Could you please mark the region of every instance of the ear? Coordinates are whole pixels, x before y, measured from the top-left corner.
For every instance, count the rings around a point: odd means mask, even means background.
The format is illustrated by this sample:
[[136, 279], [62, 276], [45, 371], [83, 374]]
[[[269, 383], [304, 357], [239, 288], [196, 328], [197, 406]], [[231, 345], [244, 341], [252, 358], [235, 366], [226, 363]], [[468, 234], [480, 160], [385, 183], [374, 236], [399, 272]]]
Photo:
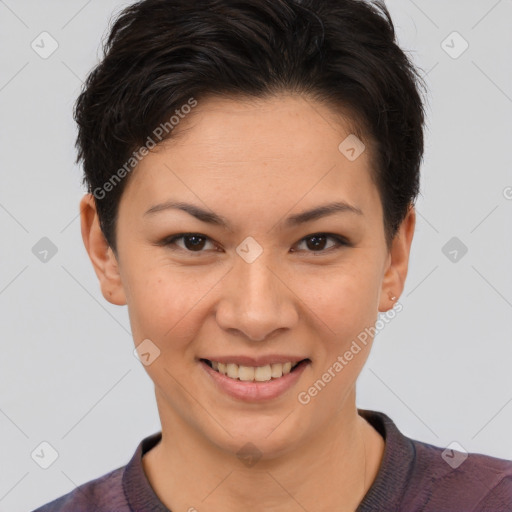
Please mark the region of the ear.
[[[414, 206], [410, 205], [408, 212], [405, 218], [402, 222], [392, 242], [388, 257], [388, 262], [383, 279], [379, 307], [379, 312], [384, 312], [390, 310], [397, 301], [403, 291], [408, 270], [408, 266], [411, 246], [415, 228], [416, 216]], [[396, 296], [395, 300], [390, 299]]]
[[126, 305], [126, 299], [122, 283], [117, 260], [111, 248], [107, 242], [101, 230], [99, 219], [96, 208], [95, 197], [91, 194], [86, 194], [80, 202], [81, 231], [84, 244], [96, 274], [100, 283], [100, 288], [105, 299], [109, 302], [116, 305]]

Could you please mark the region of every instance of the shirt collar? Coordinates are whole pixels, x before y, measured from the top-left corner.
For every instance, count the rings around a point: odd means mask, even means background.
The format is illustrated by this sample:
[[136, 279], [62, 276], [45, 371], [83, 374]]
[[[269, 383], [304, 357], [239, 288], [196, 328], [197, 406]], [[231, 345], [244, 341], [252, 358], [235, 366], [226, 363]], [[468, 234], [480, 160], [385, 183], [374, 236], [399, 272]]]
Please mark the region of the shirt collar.
[[126, 466], [123, 474], [122, 483], [124, 493], [131, 510], [135, 512], [170, 512], [161, 502], [151, 486], [147, 477], [143, 469], [142, 460], [143, 455], [159, 443], [162, 436], [162, 432], [157, 432], [142, 440], [138, 446], [131, 460]]
[[[365, 419], [381, 434], [385, 441], [385, 447], [382, 461], [375, 480], [359, 505], [356, 512], [368, 512], [381, 510], [384, 503], [387, 510], [394, 510], [398, 509], [410, 475], [415, 457], [415, 449], [412, 441], [401, 433], [391, 419], [384, 413], [370, 410], [358, 409], [358, 414]], [[124, 471], [122, 480], [123, 490], [130, 507], [134, 512], [171, 512], [161, 502], [151, 486], [143, 469], [142, 460], [143, 455], [159, 443], [162, 436], [162, 432], [157, 432], [142, 440]]]
[[384, 505], [387, 510], [399, 510], [401, 501], [411, 474], [415, 459], [415, 449], [412, 440], [403, 435], [391, 419], [385, 414], [381, 412], [362, 409], [358, 409], [358, 414], [365, 419], [381, 434], [385, 441], [385, 448], [380, 468], [374, 481], [356, 510], [356, 512], [382, 511]]

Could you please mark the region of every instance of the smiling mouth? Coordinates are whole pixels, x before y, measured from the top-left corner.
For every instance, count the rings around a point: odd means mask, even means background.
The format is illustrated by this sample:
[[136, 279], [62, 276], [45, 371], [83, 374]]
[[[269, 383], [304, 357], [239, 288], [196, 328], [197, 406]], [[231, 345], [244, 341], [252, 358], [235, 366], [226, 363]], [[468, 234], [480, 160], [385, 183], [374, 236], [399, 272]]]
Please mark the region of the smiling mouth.
[[278, 379], [289, 373], [296, 371], [299, 366], [307, 364], [311, 362], [309, 358], [304, 359], [295, 363], [275, 363], [257, 367], [239, 365], [232, 363], [225, 364], [219, 362], [204, 359], [199, 359], [215, 371], [235, 380], [244, 381], [264, 382]]

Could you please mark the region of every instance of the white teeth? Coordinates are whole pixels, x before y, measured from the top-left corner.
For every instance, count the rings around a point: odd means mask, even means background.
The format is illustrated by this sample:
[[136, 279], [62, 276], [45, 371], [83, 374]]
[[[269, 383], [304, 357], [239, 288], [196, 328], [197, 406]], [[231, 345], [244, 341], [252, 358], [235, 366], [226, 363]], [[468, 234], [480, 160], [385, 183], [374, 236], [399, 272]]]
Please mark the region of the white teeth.
[[257, 381], [262, 382], [271, 380], [272, 374], [271, 369], [271, 365], [265, 365], [267, 366], [260, 367], [256, 367], [254, 373], [254, 379]]
[[282, 376], [283, 372], [282, 364], [276, 363], [278, 364], [272, 364], [271, 367], [271, 376], [274, 378], [278, 378]]
[[253, 367], [244, 366], [240, 365], [238, 368], [238, 378], [242, 381], [250, 381], [254, 380], [255, 368]]
[[211, 361], [212, 367], [220, 373], [226, 375], [231, 378], [243, 381], [252, 381], [263, 382], [279, 378], [286, 374], [290, 373], [291, 369], [296, 366], [299, 362], [293, 363], [289, 362], [283, 363], [274, 363], [259, 367], [252, 367], [230, 363], [225, 364], [220, 362]]
[[238, 377], [238, 369], [239, 369], [238, 365], [232, 363], [228, 363], [227, 366], [227, 375], [232, 378], [235, 379], [239, 378]]

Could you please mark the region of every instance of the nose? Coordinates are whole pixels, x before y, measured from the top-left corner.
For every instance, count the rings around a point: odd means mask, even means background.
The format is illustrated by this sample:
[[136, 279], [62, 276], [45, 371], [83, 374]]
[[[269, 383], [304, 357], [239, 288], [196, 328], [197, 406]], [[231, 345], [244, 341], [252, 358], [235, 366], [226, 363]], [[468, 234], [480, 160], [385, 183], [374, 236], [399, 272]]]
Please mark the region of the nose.
[[283, 272], [262, 255], [250, 264], [240, 258], [236, 261], [233, 268], [225, 278], [223, 294], [217, 308], [217, 321], [220, 327], [227, 331], [243, 336], [253, 341], [261, 341], [270, 337], [278, 331], [291, 329], [298, 322], [297, 298], [291, 290]]

